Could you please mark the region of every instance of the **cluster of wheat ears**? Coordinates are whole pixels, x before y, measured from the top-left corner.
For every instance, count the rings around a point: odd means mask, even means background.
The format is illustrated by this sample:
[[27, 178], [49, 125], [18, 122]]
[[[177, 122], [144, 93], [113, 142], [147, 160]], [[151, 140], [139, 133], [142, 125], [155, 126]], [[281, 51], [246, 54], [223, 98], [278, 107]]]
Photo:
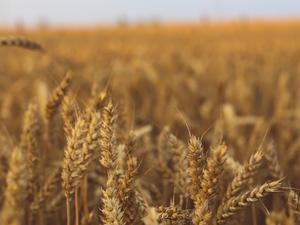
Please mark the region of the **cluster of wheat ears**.
[[[19, 138], [10, 145], [5, 134], [1, 134], [0, 159], [0, 224], [7, 225], [86, 225], [103, 224], [107, 225], [160, 224], [184, 224], [207, 225], [243, 224], [292, 225], [300, 224], [300, 202], [296, 186], [288, 178], [294, 176], [285, 173], [287, 165], [283, 168], [279, 159], [276, 143], [270, 136], [276, 137], [278, 128], [283, 125], [273, 121], [267, 124], [262, 119], [249, 116], [238, 117], [231, 104], [222, 104], [222, 115], [216, 122], [214, 127], [195, 135], [197, 128], [193, 127], [193, 122], [176, 105], [174, 112], [174, 121], [180, 121], [181, 125], [168, 125], [158, 128], [144, 120], [130, 116], [130, 104], [124, 104], [113, 91], [121, 83], [109, 80], [104, 84], [95, 88], [82, 106], [76, 100], [72, 85], [76, 82], [72, 72], [68, 72], [46, 98], [35, 97], [26, 105], [21, 128]], [[14, 37], [0, 39], [0, 46], [14, 46], [45, 52], [39, 43], [29, 40]], [[150, 78], [139, 80], [137, 87], [132, 87], [132, 92], [137, 98], [142, 91], [151, 96], [149, 82], [160, 85]], [[238, 131], [237, 126], [250, 126], [255, 126], [250, 136], [246, 141]], [[168, 101], [147, 108], [145, 114], [150, 110], [158, 118], [167, 118], [162, 115], [165, 111], [156, 112], [152, 107], [163, 107]], [[204, 102], [200, 114], [204, 117], [216, 101]], [[5, 102], [2, 98], [1, 115], [5, 115], [5, 106], [14, 108], [11, 98]], [[235, 149], [239, 149], [246, 157], [235, 158]], [[285, 90], [286, 82], [284, 78], [278, 80], [280, 88]], [[163, 87], [157, 97], [166, 98], [167, 92]], [[278, 105], [275, 118], [282, 118], [280, 109], [285, 107]], [[291, 157], [295, 160], [298, 156], [296, 144]], [[186, 86], [194, 86], [187, 82]], [[151, 74], [151, 68], [146, 70]], [[244, 84], [242, 80], [239, 85]]]

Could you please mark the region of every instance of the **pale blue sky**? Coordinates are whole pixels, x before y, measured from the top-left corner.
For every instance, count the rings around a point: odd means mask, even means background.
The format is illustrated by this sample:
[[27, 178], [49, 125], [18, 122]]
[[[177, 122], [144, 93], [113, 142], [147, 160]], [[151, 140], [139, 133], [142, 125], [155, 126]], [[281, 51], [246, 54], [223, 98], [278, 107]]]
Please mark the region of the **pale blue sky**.
[[73, 25], [77, 24], [84, 25], [90, 25], [108, 23], [117, 23], [121, 18], [125, 18], [130, 22], [135, 22], [157, 20], [166, 22], [173, 21], [198, 21], [202, 18], [217, 19], [256, 18], [257, 17], [270, 18], [274, 18], [300, 17], [300, 0], [80, 0], [17, 0], [0, 0], [0, 25], [14, 24], [20, 22], [30, 25], [36, 24], [40, 21], [46, 21], [50, 24], [57, 25]]

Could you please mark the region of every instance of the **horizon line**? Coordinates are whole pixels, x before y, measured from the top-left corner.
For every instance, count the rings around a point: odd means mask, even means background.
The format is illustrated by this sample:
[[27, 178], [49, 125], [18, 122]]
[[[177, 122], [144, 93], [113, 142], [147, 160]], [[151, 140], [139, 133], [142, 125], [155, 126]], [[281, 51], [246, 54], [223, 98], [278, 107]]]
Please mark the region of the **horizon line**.
[[53, 24], [45, 22], [40, 23], [35, 25], [23, 23], [16, 23], [12, 25], [8, 25], [0, 24], [0, 30], [14, 30], [19, 29], [32, 30], [36, 30], [45, 28], [50, 29], [66, 29], [70, 30], [75, 29], [97, 29], [106, 28], [129, 27], [131, 28], [143, 26], [148, 27], [154, 26], [171, 27], [191, 26], [212, 25], [241, 24], [257, 23], [258, 24], [296, 24], [300, 23], [300, 16], [296, 16], [294, 17], [260, 17], [250, 18], [244, 17], [238, 18], [216, 19], [212, 19], [208, 18], [191, 21], [187, 20], [180, 20], [160, 21], [154, 20], [140, 21], [130, 22], [126, 21], [114, 22], [102, 22], [86, 24], [77, 23], [69, 23]]

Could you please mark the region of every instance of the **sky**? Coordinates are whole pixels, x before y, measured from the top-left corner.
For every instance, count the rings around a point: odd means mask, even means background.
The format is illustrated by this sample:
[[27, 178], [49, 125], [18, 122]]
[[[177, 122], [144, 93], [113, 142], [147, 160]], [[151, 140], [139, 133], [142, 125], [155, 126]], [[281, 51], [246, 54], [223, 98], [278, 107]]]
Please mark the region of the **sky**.
[[170, 22], [195, 22], [205, 19], [211, 20], [257, 18], [271, 19], [276, 18], [291, 18], [300, 17], [300, 0], [79, 0], [0, 0], [0, 25], [13, 25], [17, 24], [34, 25], [45, 23], [52, 25], [86, 25], [109, 24], [114, 24], [124, 20], [130, 23], [149, 22], [153, 21]]

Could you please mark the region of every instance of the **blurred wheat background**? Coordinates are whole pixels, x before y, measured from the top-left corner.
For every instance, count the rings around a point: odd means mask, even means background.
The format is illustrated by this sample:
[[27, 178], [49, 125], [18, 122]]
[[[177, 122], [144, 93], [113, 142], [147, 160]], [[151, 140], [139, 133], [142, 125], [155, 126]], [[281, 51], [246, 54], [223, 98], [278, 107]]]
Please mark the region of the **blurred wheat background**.
[[157, 24], [129, 26], [125, 24], [105, 28], [52, 29], [44, 26], [30, 31], [20, 27], [16, 30], [2, 29], [0, 37], [0, 220], [3, 225], [79, 225], [186, 224], [209, 225], [237, 224], [296, 225], [300, 223], [299, 177], [300, 173], [300, 23], [296, 21], [254, 22], [239, 22], [161, 25]]

